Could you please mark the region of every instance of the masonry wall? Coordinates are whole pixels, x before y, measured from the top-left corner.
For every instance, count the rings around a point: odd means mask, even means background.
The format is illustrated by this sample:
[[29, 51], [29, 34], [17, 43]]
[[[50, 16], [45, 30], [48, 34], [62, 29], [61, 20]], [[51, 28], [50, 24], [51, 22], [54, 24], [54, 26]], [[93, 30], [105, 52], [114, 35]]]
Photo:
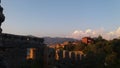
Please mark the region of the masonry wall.
[[76, 61], [80, 61], [82, 58], [83, 53], [80, 51], [70, 51], [62, 50], [58, 50], [56, 54], [58, 54], [58, 56], [57, 60], [67, 60], [70, 61], [68, 60]]
[[4, 60], [6, 62], [6, 66], [9, 68], [16, 68], [20, 67], [22, 63], [26, 61], [26, 49], [24, 48], [5, 48], [1, 50], [0, 51], [0, 55]]

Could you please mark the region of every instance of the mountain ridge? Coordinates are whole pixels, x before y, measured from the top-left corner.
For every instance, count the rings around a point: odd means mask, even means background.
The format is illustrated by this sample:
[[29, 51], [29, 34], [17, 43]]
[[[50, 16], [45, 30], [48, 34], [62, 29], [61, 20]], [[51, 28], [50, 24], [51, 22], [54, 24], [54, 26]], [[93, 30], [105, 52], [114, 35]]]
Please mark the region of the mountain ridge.
[[70, 38], [58, 37], [43, 37], [44, 39], [44, 43], [48, 45], [50, 45], [58, 43], [62, 43], [68, 41], [76, 41], [77, 39]]

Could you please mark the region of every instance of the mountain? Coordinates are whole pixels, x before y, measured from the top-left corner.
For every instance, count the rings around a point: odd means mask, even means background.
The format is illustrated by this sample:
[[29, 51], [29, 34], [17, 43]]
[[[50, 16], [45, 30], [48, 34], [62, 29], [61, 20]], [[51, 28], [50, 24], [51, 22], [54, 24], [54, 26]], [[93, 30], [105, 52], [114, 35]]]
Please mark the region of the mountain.
[[70, 38], [66, 38], [54, 37], [56, 38], [48, 37], [43, 37], [45, 41], [44, 42], [44, 43], [49, 45], [50, 44], [62, 43], [66, 41], [76, 41], [76, 39]]

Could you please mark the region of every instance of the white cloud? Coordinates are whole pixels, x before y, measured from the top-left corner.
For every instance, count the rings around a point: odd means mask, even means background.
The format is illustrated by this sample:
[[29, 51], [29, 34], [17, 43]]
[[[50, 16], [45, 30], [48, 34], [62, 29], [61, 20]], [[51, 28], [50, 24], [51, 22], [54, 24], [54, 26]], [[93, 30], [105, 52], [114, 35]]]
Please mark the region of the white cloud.
[[87, 29], [83, 31], [84, 30], [77, 30], [73, 31], [71, 35], [68, 37], [71, 37], [77, 39], [81, 39], [83, 37], [87, 37], [85, 36], [92, 37], [98, 37], [100, 35], [104, 38], [108, 40], [115, 38], [116, 38], [120, 37], [120, 26], [119, 28], [113, 31], [105, 32], [105, 30], [103, 28], [98, 30]]
[[120, 35], [120, 26], [115, 32], [119, 37]]

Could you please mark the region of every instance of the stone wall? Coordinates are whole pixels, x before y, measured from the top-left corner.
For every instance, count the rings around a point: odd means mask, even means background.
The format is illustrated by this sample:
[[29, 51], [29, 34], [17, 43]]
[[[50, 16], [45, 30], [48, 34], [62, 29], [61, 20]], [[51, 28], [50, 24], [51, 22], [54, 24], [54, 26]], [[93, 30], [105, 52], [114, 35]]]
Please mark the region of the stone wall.
[[82, 58], [83, 53], [80, 51], [69, 51], [63, 50], [59, 50], [55, 53], [59, 55], [58, 56], [57, 60], [64, 60], [62, 59], [75, 61], [80, 61]]
[[[30, 37], [26, 36], [22, 36], [7, 34], [0, 34], [0, 57], [1, 57], [0, 59], [3, 58], [3, 61], [7, 62], [4, 64], [9, 68], [19, 68], [23, 63], [27, 61], [27, 49], [29, 48], [33, 48], [36, 50], [32, 52], [35, 54], [34, 55], [33, 57], [34, 59], [32, 60], [36, 60], [43, 59], [44, 57], [44, 47], [45, 49], [44, 39], [42, 38]], [[43, 61], [42, 62], [43, 64]]]
[[20, 67], [21, 64], [26, 61], [26, 49], [21, 48], [23, 49], [19, 48], [4, 48], [0, 49], [0, 57], [2, 57], [6, 63], [6, 66], [9, 68], [16, 68]]
[[49, 66], [55, 65], [55, 49], [53, 48], [46, 47], [44, 51], [45, 51], [44, 54], [44, 64], [45, 68], [52, 68]]
[[[4, 59], [2, 60], [5, 61], [5, 66], [6, 64], [7, 68], [21, 68], [22, 65], [28, 60], [29, 60], [27, 57], [27, 48], [19, 48], [13, 47], [15, 48], [0, 48], [0, 59]], [[42, 48], [33, 48], [35, 49], [33, 53], [34, 54], [33, 59], [30, 58], [30, 60], [36, 60], [44, 59], [44, 49], [43, 51], [44, 47], [40, 47]], [[40, 63], [44, 63], [44, 60], [40, 62]]]

